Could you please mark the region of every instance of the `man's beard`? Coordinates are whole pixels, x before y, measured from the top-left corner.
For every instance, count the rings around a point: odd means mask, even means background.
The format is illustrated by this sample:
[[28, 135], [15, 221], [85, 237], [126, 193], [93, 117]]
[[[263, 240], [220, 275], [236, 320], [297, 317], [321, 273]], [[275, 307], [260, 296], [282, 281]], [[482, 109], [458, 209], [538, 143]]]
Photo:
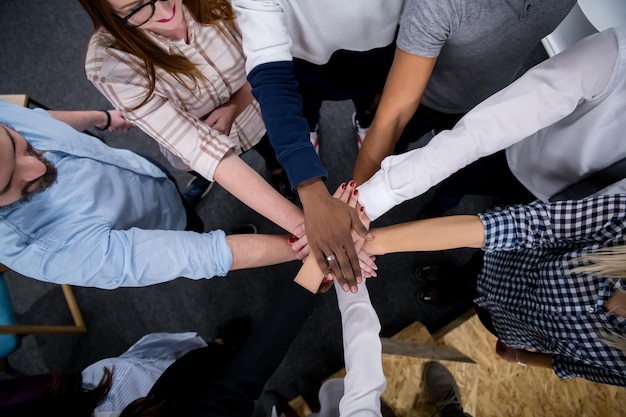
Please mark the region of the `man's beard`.
[[[45, 190], [57, 181], [57, 168], [45, 158], [28, 143], [27, 146], [27, 152], [38, 159], [46, 168], [46, 172], [40, 177], [26, 184], [21, 195], [23, 196], [19, 201], [25, 202], [30, 200], [35, 195]], [[31, 189], [34, 185], [36, 186]]]

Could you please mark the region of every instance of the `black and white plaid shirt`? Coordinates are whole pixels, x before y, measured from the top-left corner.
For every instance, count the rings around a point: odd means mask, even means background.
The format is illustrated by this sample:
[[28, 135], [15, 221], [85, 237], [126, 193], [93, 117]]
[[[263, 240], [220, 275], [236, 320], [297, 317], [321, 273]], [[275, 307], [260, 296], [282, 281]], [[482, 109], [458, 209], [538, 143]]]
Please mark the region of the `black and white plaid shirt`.
[[547, 204], [538, 201], [528, 205], [516, 206], [499, 211], [481, 214], [480, 218], [484, 225], [486, 238], [484, 266], [478, 280], [478, 295], [476, 303], [490, 312], [500, 339], [510, 347], [532, 350], [553, 355], [553, 367], [557, 375], [563, 378], [580, 377], [599, 382], [626, 387], [626, 353], [605, 344], [602, 339], [606, 332], [626, 336], [626, 318], [607, 311], [603, 305], [619, 287], [626, 290], [626, 279], [613, 279], [570, 272], [571, 267], [582, 264], [577, 259], [580, 254], [606, 247], [625, 244], [626, 216], [626, 195], [621, 194], [574, 201], [564, 201]]

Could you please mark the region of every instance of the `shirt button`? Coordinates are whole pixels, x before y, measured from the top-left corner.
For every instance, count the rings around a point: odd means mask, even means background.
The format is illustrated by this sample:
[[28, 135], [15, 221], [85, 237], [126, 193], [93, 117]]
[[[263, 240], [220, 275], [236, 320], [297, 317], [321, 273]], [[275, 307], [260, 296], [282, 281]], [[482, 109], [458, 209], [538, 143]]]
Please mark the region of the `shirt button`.
[[218, 78], [218, 76], [216, 75], [212, 75], [211, 78], [212, 81], [216, 81]]
[[596, 310], [596, 308], [592, 306], [589, 306], [587, 309], [588, 312], [590, 313], [594, 313]]

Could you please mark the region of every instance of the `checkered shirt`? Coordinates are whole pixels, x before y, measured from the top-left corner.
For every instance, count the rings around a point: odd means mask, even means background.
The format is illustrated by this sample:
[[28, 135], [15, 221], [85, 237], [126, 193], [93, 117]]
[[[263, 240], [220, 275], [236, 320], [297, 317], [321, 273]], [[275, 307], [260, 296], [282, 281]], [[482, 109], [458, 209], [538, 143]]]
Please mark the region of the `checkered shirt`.
[[501, 340], [510, 347], [554, 355], [552, 365], [557, 375], [563, 378], [580, 377], [599, 382], [626, 387], [626, 353], [606, 345], [601, 338], [607, 332], [626, 335], [626, 318], [608, 312], [603, 306], [619, 287], [626, 290], [626, 279], [616, 279], [570, 272], [571, 268], [582, 264], [578, 259], [579, 255], [601, 248], [624, 244], [626, 224], [626, 195], [622, 194], [573, 201], [564, 201], [548, 204], [538, 201], [480, 215], [486, 238], [484, 266], [478, 279], [476, 304], [491, 312], [494, 326]]

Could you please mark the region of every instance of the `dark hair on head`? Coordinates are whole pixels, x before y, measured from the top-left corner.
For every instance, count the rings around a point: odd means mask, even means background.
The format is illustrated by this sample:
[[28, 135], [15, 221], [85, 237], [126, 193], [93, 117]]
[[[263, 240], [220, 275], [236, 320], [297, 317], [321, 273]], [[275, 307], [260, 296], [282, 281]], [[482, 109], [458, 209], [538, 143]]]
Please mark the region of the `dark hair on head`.
[[[108, 0], [78, 0], [91, 19], [95, 30], [103, 28], [112, 36], [114, 48], [130, 53], [142, 61], [149, 84], [149, 89], [148, 93], [142, 102], [131, 110], [137, 109], [147, 102], [155, 89], [155, 67], [159, 67], [169, 73], [179, 82], [191, 91], [192, 86], [187, 85], [180, 76], [188, 76], [194, 80], [203, 76], [194, 64], [182, 55], [170, 54], [162, 49], [147, 36], [141, 28], [137, 28], [125, 26], [115, 17], [116, 15]], [[236, 32], [235, 15], [229, 0], [182, 0], [196, 22], [203, 24], [215, 24], [223, 21], [231, 31]], [[220, 30], [224, 30], [221, 26], [217, 26]]]
[[52, 416], [75, 417], [91, 417], [96, 407], [106, 396], [111, 388], [112, 380], [112, 372], [107, 368], [103, 368], [104, 373], [98, 385], [92, 390], [83, 390], [81, 372], [57, 373], [52, 373], [52, 381], [47, 389], [40, 395], [2, 411], [2, 417], [39, 417], [47, 415]]

